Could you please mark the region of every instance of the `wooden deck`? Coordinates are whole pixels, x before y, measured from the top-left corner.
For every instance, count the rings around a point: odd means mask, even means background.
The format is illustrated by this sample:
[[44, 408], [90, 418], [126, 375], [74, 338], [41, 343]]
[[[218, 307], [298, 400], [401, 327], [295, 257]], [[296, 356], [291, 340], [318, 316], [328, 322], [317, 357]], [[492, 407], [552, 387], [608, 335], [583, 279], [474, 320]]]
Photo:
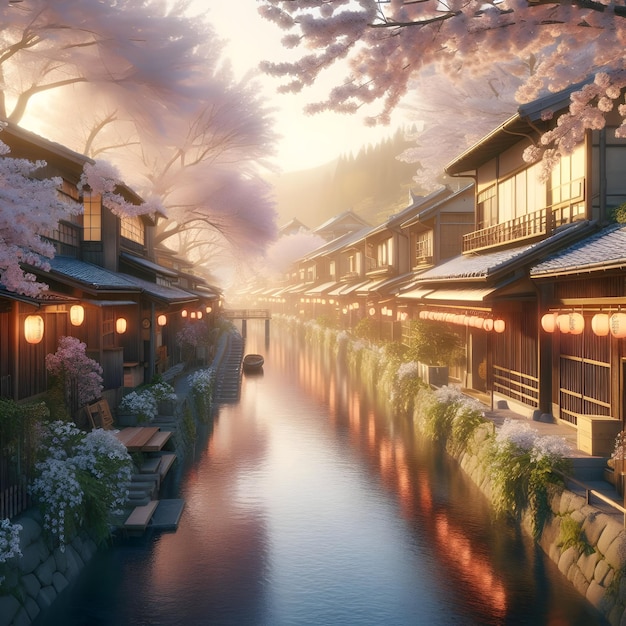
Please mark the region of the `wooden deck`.
[[156, 452], [161, 451], [173, 433], [169, 431], [162, 431], [157, 427], [129, 427], [116, 432], [115, 435], [126, 447], [129, 452]]

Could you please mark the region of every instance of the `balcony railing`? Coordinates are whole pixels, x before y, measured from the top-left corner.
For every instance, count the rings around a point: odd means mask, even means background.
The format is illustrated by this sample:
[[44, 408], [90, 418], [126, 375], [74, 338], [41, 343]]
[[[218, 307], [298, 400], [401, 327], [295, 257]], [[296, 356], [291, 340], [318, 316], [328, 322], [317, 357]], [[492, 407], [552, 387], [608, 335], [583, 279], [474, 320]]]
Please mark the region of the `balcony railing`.
[[532, 213], [521, 216], [512, 220], [484, 228], [467, 234], [463, 236], [463, 252], [468, 252], [490, 247], [495, 245], [507, 243], [534, 237], [545, 235], [553, 228], [552, 224], [548, 225], [547, 210], [543, 209]]

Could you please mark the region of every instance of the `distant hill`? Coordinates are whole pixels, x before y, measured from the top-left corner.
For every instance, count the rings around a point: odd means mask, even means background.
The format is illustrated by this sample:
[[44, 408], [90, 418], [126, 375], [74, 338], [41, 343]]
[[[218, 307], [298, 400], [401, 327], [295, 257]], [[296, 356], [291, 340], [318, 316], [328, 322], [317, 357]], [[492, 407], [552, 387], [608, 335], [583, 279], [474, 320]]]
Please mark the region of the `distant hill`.
[[413, 177], [418, 165], [402, 163], [395, 158], [410, 145], [404, 139], [405, 131], [400, 129], [390, 138], [378, 144], [364, 148], [355, 156], [342, 156], [327, 164], [312, 169], [282, 174], [269, 181], [274, 185], [280, 226], [296, 218], [310, 228], [314, 228], [330, 218], [350, 209], [373, 225], [381, 223], [391, 214], [407, 206], [411, 189], [420, 196], [424, 193], [415, 187]]

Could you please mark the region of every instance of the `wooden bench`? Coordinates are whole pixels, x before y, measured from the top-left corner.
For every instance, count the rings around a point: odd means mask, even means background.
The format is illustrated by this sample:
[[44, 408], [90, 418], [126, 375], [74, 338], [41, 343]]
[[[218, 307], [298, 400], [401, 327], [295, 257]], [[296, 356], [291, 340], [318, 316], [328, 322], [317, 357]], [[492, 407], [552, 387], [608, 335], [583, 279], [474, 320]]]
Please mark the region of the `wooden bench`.
[[85, 411], [87, 414], [88, 419], [93, 429], [100, 428], [107, 430], [113, 429], [114, 421], [107, 399], [103, 399], [85, 407]]
[[158, 500], [153, 500], [146, 505], [142, 505], [135, 507], [126, 520], [123, 527], [128, 530], [139, 530], [144, 531], [147, 527], [158, 505]]

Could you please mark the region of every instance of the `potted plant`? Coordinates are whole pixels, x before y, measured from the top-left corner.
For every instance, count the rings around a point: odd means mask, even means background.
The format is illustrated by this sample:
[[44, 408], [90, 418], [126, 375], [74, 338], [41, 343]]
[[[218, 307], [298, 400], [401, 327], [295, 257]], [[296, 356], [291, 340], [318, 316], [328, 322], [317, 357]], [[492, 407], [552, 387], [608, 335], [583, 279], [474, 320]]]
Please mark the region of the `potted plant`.
[[428, 320], [415, 320], [411, 325], [408, 355], [409, 359], [419, 363], [419, 374], [423, 381], [434, 386], [448, 385], [449, 371], [449, 366], [462, 357], [463, 353], [463, 343], [457, 331], [445, 324]]

